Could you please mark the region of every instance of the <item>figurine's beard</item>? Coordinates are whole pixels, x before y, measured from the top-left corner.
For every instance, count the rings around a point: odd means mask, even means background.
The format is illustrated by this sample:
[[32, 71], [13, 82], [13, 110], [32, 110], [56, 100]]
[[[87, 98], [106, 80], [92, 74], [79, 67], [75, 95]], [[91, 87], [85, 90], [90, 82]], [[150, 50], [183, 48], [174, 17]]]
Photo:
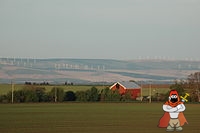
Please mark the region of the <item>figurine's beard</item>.
[[173, 103], [176, 103], [178, 100], [178, 98], [172, 98], [169, 100]]

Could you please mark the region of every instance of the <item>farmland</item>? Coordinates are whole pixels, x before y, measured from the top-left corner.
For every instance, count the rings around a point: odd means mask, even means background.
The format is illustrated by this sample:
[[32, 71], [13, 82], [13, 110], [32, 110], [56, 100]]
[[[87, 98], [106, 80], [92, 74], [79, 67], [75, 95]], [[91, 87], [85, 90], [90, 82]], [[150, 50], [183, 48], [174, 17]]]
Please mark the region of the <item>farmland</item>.
[[[0, 104], [0, 132], [3, 133], [148, 133], [156, 133], [165, 132], [165, 128], [158, 128], [157, 125], [159, 120], [163, 113], [162, 108], [162, 103], [151, 103], [153, 104], [145, 103], [60, 103], [56, 104], [50, 103], [42, 103], [38, 104]], [[186, 110], [184, 113], [189, 123], [188, 125], [184, 125], [184, 133], [198, 133], [200, 130], [199, 124], [200, 120], [198, 116], [200, 115], [200, 104], [186, 104]]]
[[99, 59], [37, 59], [5, 58], [0, 58], [0, 79], [1, 83], [8, 83], [12, 80], [16, 83], [22, 83], [25, 81], [30, 81], [39, 82], [46, 81], [50, 82], [54, 84], [59, 83], [63, 83], [67, 81], [80, 84], [87, 84], [93, 82], [106, 82], [127, 81], [131, 80], [140, 81], [145, 81], [164, 82], [166, 81], [171, 83], [176, 79], [187, 79], [187, 76], [191, 74], [200, 70], [200, 62], [198, 61], [169, 60], [121, 60]]

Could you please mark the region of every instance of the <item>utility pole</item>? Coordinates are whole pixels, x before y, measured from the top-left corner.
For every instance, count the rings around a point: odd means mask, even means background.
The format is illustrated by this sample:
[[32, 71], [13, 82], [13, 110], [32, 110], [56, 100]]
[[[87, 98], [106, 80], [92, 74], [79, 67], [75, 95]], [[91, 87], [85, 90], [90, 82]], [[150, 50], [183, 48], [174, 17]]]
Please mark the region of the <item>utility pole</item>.
[[11, 83], [11, 96], [12, 94], [11, 98], [11, 102], [14, 103], [14, 93], [13, 95], [14, 91], [14, 84], [12, 80]]
[[55, 86], [55, 102], [57, 102], [57, 88]]
[[142, 102], [143, 98], [143, 96], [142, 89], [143, 91], [142, 86], [142, 80], [141, 82], [141, 94], [140, 99]]
[[151, 103], [151, 88], [152, 90], [151, 85], [151, 80], [149, 83], [149, 103]]

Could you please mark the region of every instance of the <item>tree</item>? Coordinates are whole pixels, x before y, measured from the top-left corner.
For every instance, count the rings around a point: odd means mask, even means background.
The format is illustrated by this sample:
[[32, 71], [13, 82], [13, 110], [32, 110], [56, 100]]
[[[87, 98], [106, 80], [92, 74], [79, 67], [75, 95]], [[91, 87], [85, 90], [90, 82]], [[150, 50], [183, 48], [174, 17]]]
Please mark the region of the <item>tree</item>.
[[75, 94], [77, 102], [78, 101], [87, 101], [88, 97], [87, 99], [87, 95], [86, 91], [77, 91]]
[[111, 90], [112, 91], [111, 94], [111, 101], [120, 101], [121, 100], [121, 96], [119, 92], [119, 90], [113, 90], [115, 91]]
[[[41, 87], [37, 87], [33, 85], [27, 85], [29, 86], [25, 86], [22, 90], [16, 90], [13, 92], [14, 96], [13, 98], [14, 102], [18, 103], [21, 102], [19, 103], [24, 102], [43, 102], [45, 97], [44, 98], [45, 94], [45, 88]], [[11, 102], [12, 96], [12, 92], [10, 92], [12, 91], [8, 92], [7, 97], [9, 102]]]
[[126, 91], [125, 94], [122, 95], [121, 98], [122, 101], [132, 101], [133, 99], [132, 98], [131, 91]]
[[194, 72], [196, 73], [192, 74], [189, 75], [187, 81], [188, 79], [187, 85], [188, 89], [190, 92], [190, 96], [192, 101], [195, 102], [200, 102], [200, 72]]
[[6, 103], [10, 102], [8, 100], [8, 96], [6, 95], [0, 95], [0, 102]]
[[106, 88], [101, 90], [100, 95], [100, 101], [107, 101], [107, 97], [109, 89], [108, 87]]
[[39, 99], [34, 91], [35, 90], [24, 90], [25, 92], [25, 102], [38, 102], [39, 100]]
[[41, 87], [36, 87], [35, 90], [36, 95], [38, 98], [38, 102], [42, 102], [46, 101], [45, 92], [45, 88]]
[[79, 101], [98, 101], [99, 99], [99, 92], [97, 88], [96, 87], [92, 87], [92, 88], [85, 91], [77, 91], [75, 95], [76, 95], [76, 100]]
[[87, 90], [88, 97], [88, 101], [98, 101], [99, 99], [99, 93], [97, 88], [96, 87], [92, 87], [88, 92]]
[[185, 86], [185, 82], [182, 80], [180, 81], [175, 81], [175, 84], [174, 84], [170, 86], [170, 90], [177, 90], [177, 91], [179, 95], [180, 96], [184, 96], [185, 94], [185, 89], [183, 89], [187, 86]]
[[118, 90], [112, 90], [108, 88], [106, 88], [102, 90], [100, 96], [101, 101], [120, 101], [122, 97], [121, 96]]
[[75, 93], [72, 91], [68, 91], [65, 93], [65, 97], [64, 100], [67, 101], [75, 101], [76, 99]]

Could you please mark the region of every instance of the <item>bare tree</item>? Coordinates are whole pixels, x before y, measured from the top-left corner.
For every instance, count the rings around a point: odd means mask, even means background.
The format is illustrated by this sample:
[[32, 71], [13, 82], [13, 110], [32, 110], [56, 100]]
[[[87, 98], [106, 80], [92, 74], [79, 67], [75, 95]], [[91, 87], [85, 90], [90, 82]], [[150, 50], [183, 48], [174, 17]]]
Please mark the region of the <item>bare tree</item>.
[[190, 74], [188, 77], [188, 84], [187, 82], [188, 86], [189, 91], [190, 89], [191, 99], [192, 101], [196, 101], [200, 102], [200, 72], [195, 72], [194, 74]]

